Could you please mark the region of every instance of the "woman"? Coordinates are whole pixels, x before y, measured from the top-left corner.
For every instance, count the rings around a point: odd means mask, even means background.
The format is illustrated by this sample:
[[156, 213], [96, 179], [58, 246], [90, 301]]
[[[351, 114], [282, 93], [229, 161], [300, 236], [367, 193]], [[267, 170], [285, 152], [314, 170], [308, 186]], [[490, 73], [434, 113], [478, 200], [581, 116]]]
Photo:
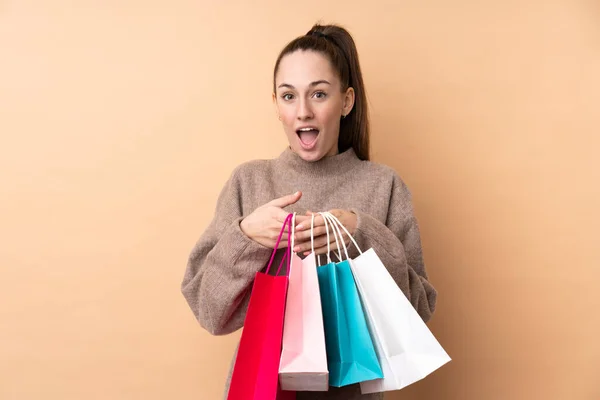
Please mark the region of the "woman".
[[[242, 328], [255, 273], [266, 266], [285, 218], [291, 212], [298, 212], [294, 252], [306, 255], [310, 250], [310, 217], [312, 212], [331, 211], [346, 226], [361, 248], [374, 248], [399, 286], [426, 322], [435, 309], [436, 291], [428, 281], [423, 262], [418, 225], [414, 215], [408, 188], [392, 169], [369, 161], [369, 126], [365, 91], [355, 44], [350, 34], [342, 27], [331, 25], [315, 25], [307, 34], [293, 40], [283, 49], [276, 62], [274, 70], [273, 101], [290, 146], [276, 159], [250, 161], [236, 168], [220, 194], [214, 218], [191, 253], [182, 285], [182, 291], [201, 326], [214, 335], [228, 334]], [[383, 399], [383, 394], [361, 395], [359, 385], [354, 385], [323, 392], [299, 392], [297, 399]], [[323, 255], [327, 250], [327, 237], [322, 217], [315, 217], [315, 252]], [[278, 247], [287, 248], [287, 236]], [[331, 235], [332, 249], [337, 248]]]

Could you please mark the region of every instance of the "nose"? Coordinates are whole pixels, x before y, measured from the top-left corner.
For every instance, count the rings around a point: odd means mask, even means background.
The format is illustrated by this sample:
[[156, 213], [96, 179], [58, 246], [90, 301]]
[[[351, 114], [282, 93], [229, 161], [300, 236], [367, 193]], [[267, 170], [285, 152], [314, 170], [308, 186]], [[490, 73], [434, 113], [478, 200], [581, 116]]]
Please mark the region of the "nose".
[[297, 118], [300, 120], [305, 120], [312, 119], [313, 117], [313, 113], [309, 103], [306, 99], [301, 99], [298, 103], [298, 107]]

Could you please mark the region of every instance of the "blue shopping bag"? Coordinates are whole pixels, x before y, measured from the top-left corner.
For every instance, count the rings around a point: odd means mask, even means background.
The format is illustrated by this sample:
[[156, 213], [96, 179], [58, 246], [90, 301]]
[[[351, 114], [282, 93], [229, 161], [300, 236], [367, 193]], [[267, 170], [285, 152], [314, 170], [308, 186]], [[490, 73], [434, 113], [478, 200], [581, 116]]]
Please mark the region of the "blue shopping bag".
[[328, 264], [321, 266], [317, 269], [322, 306], [330, 386], [339, 387], [370, 380], [383, 378], [383, 374], [366, 321], [365, 316], [351, 269], [347, 260], [337, 263], [332, 262], [328, 254]]

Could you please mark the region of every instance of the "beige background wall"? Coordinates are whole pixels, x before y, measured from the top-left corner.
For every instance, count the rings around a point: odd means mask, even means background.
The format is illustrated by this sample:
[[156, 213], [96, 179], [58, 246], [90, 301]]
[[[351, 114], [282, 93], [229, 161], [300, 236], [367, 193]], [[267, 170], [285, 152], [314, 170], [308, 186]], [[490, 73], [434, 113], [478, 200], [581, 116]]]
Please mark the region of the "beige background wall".
[[413, 190], [430, 276], [440, 293], [438, 310], [430, 326], [455, 361], [420, 383], [387, 399], [499, 400], [512, 399], [592, 400], [600, 398], [599, 251], [600, 6], [594, 1], [483, 2], [477, 1], [264, 2], [154, 1], [0, 1], [0, 399], [219, 399], [237, 335], [213, 338], [199, 328], [178, 290], [189, 250], [210, 219], [218, 192], [234, 166], [251, 158], [276, 157], [286, 144], [270, 103], [271, 69], [279, 48], [319, 20], [342, 23], [354, 34], [361, 56], [372, 109], [374, 160], [394, 166]]

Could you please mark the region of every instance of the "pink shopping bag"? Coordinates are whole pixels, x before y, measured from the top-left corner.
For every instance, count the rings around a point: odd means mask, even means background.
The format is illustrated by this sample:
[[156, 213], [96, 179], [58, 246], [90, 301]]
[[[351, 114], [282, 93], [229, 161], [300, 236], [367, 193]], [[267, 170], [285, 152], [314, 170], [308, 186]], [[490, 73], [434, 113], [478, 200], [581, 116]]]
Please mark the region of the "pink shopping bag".
[[[279, 371], [279, 379], [282, 389], [300, 391], [327, 391], [329, 387], [327, 360], [323, 321], [316, 262], [314, 251], [314, 214], [311, 221], [311, 241], [313, 252], [303, 260], [292, 252], [283, 334], [282, 352]], [[292, 222], [292, 250], [294, 245], [295, 213]]]

